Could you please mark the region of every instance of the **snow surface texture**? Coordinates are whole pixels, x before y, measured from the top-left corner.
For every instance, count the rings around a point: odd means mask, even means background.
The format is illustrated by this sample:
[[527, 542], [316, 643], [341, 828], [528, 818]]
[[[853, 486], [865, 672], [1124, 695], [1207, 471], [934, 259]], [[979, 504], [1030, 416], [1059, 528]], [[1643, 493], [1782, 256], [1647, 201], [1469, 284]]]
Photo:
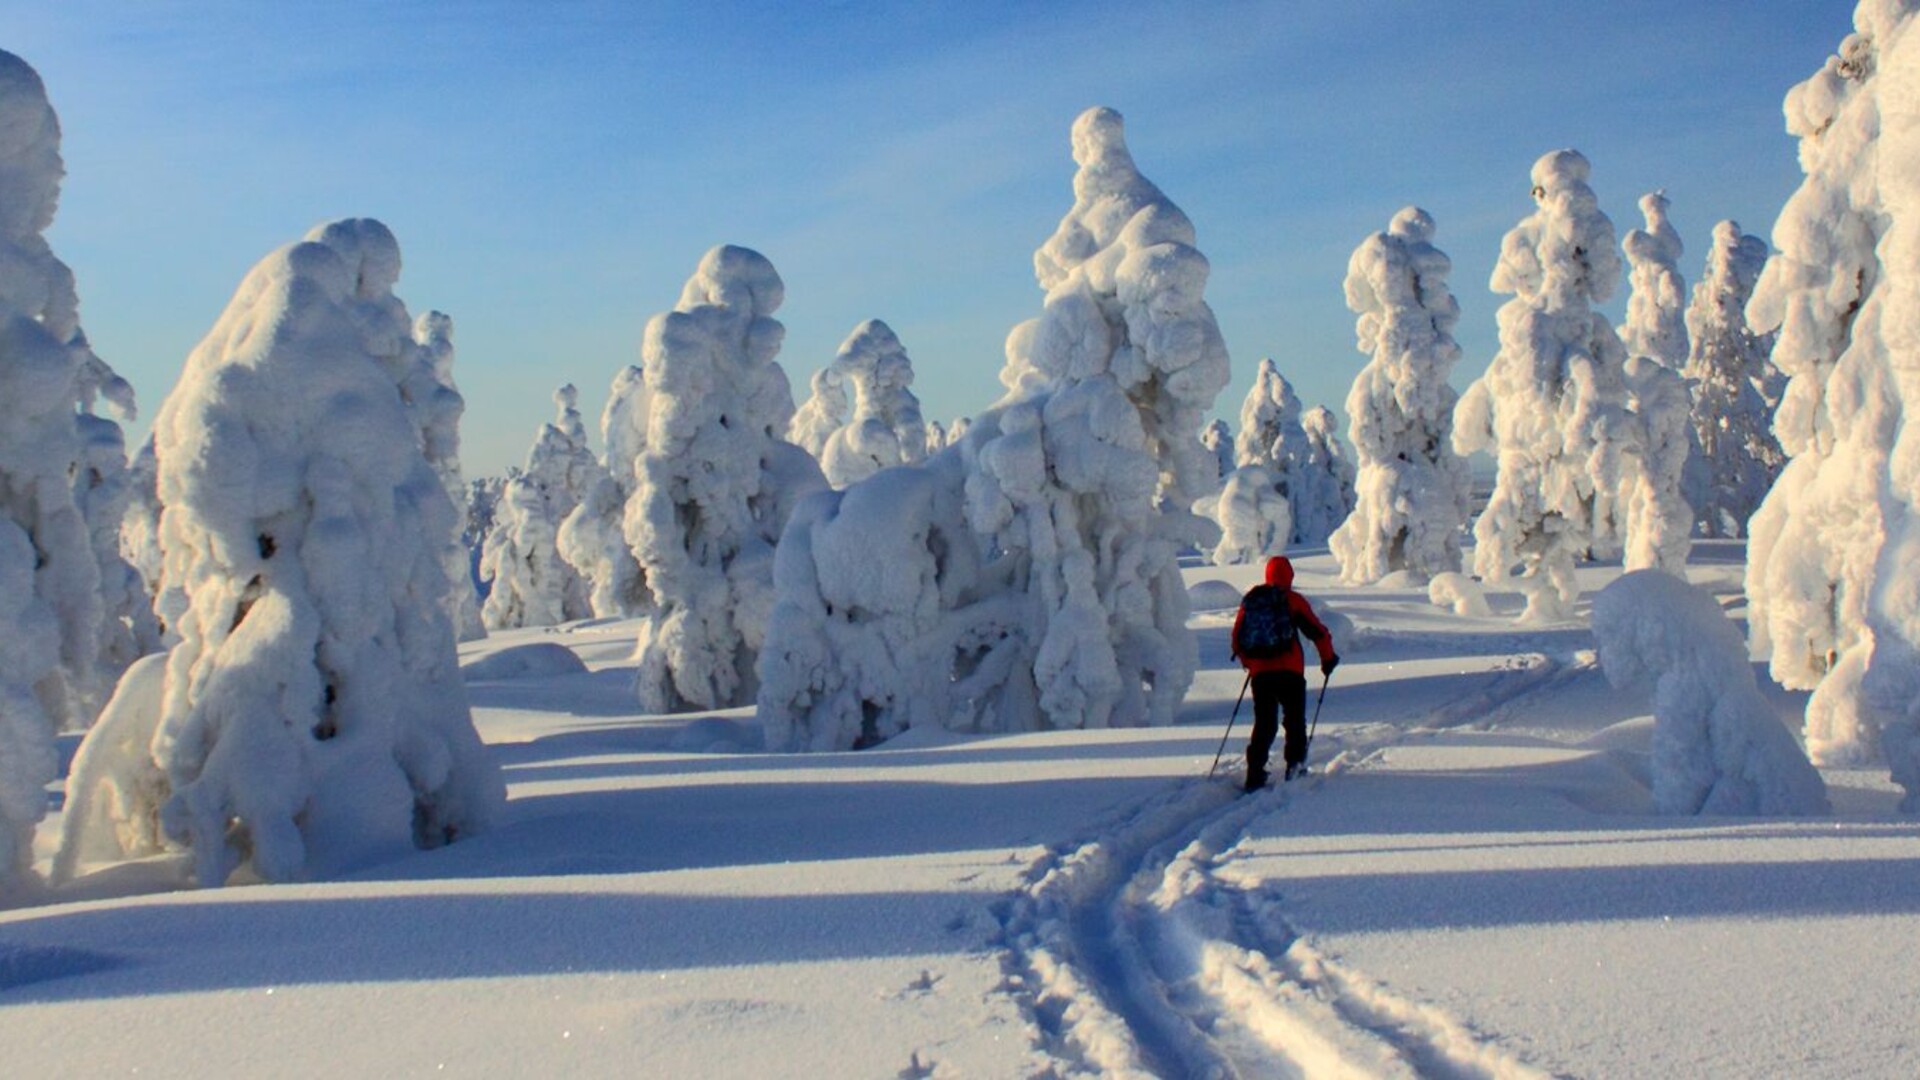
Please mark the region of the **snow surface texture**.
[[1601, 664], [1610, 684], [1621, 690], [1651, 689], [1655, 711], [1651, 761], [1653, 802], [1661, 812], [1672, 814], [1816, 815], [1830, 812], [1824, 783], [1755, 683], [1742, 634], [1709, 594], [1669, 574], [1646, 570], [1626, 574], [1598, 593], [1593, 600], [1593, 628]]
[[1920, 812], [1920, 571], [1920, 425], [1911, 421], [1920, 400], [1920, 39], [1911, 2], [1864, 0], [1855, 13], [1856, 30], [1817, 74], [1788, 93], [1785, 108], [1789, 130], [1799, 137], [1804, 179], [1774, 226], [1775, 255], [1761, 277], [1747, 312], [1756, 328], [1780, 330], [1773, 359], [1790, 378], [1774, 426], [1790, 461], [1752, 520], [1748, 588], [1754, 648], [1770, 658], [1774, 678], [1791, 687], [1816, 689], [1807, 711], [1806, 745], [1818, 763], [1885, 761], [1907, 794], [1907, 809]]
[[1216, 458], [1199, 443], [1200, 426], [1229, 375], [1224, 344], [1203, 295], [1208, 269], [1188, 218], [1134, 167], [1118, 113], [1098, 107], [1079, 116], [1073, 128], [1075, 204], [1035, 256], [1036, 277], [1047, 295], [1042, 316], [1013, 328], [1001, 377], [1008, 394], [923, 466], [885, 470], [837, 498], [815, 499], [800, 512], [781, 547], [776, 578], [779, 600], [761, 669], [760, 715], [771, 749], [843, 747], [927, 723], [970, 732], [1170, 723], [1198, 662], [1176, 559], [1182, 547], [1213, 547], [1218, 535], [1188, 509], [1218, 484]]
[[118, 723], [102, 726], [100, 739], [124, 738], [127, 727], [156, 726], [144, 753], [102, 752], [100, 770], [80, 769], [69, 780], [69, 802], [111, 819], [70, 823], [77, 836], [118, 835], [138, 856], [160, 839], [191, 853], [193, 879], [209, 887], [243, 874], [271, 881], [296, 880], [456, 839], [485, 826], [503, 795], [497, 764], [481, 751], [458, 674], [443, 555], [456, 518], [445, 488], [428, 461], [397, 368], [367, 333], [369, 310], [405, 311], [391, 292], [400, 269], [399, 245], [378, 221], [355, 219], [315, 229], [311, 239], [274, 251], [250, 272], [218, 322], [193, 353], [155, 421], [167, 575], [190, 599], [162, 677], [133, 680], [115, 698]]
[[[817, 457], [828, 482], [835, 488], [846, 488], [889, 466], [916, 463], [927, 457], [928, 436], [918, 401], [910, 389], [913, 373], [908, 353], [885, 322], [869, 320], [858, 325], [842, 345], [830, 370], [838, 375], [837, 386], [852, 389], [853, 405], [843, 424], [826, 436]], [[822, 385], [815, 383], [816, 399], [822, 391]]]
[[677, 307], [648, 321], [642, 348], [644, 385], [649, 396], [646, 444], [632, 465], [636, 486], [625, 507], [624, 532], [644, 577], [651, 604], [637, 641], [635, 688], [643, 708], [657, 712], [737, 706], [753, 702], [757, 686], [754, 667], [774, 605], [774, 547], [797, 501], [825, 486], [814, 459], [782, 438], [795, 411], [787, 376], [775, 360], [785, 329], [773, 316], [784, 297], [784, 285], [769, 260], [749, 249], [725, 245], [709, 251], [685, 286]]
[[1311, 432], [1304, 423], [1303, 408], [1291, 385], [1279, 372], [1271, 359], [1263, 359], [1240, 415], [1241, 428], [1235, 442], [1237, 463], [1263, 467], [1274, 479], [1279, 494], [1287, 500], [1293, 520], [1288, 543], [1295, 546], [1323, 546], [1352, 510], [1355, 498], [1353, 468], [1322, 419]]
[[1461, 351], [1451, 335], [1460, 311], [1446, 283], [1452, 262], [1431, 243], [1435, 223], [1424, 210], [1409, 206], [1396, 213], [1387, 230], [1366, 238], [1351, 255], [1345, 286], [1347, 304], [1356, 314], [1357, 347], [1372, 358], [1354, 382], [1346, 404], [1359, 463], [1354, 510], [1329, 541], [1348, 583], [1370, 583], [1403, 569], [1424, 578], [1459, 570], [1462, 558], [1462, 540], [1470, 509], [1470, 478], [1465, 460], [1453, 450], [1451, 432], [1457, 396], [1447, 378]]
[[552, 625], [591, 615], [588, 585], [558, 551], [558, 530], [602, 472], [589, 447], [575, 389], [570, 383], [555, 391], [556, 419], [542, 427], [528, 453], [524, 470], [507, 481], [496, 509], [496, 520], [483, 548], [479, 574], [490, 587], [483, 610], [486, 625], [491, 629]]
[[1623, 349], [1612, 327], [1592, 306], [1609, 298], [1621, 273], [1612, 226], [1587, 183], [1591, 165], [1578, 151], [1560, 150], [1544, 155], [1531, 169], [1537, 210], [1506, 234], [1490, 284], [1494, 291], [1514, 294], [1499, 310], [1500, 349], [1486, 373], [1466, 391], [1455, 411], [1454, 445], [1457, 452], [1492, 451], [1497, 459], [1496, 487], [1476, 526], [1475, 572], [1489, 583], [1505, 582], [1517, 571], [1528, 602], [1522, 618], [1533, 622], [1568, 619], [1577, 590], [1572, 571], [1579, 559], [1620, 551], [1625, 514], [1617, 500], [1626, 466], [1640, 451], [1638, 425], [1628, 412]]
[[598, 618], [627, 617], [644, 613], [650, 605], [644, 575], [625, 536], [626, 505], [636, 486], [634, 466], [645, 448], [650, 398], [641, 367], [629, 365], [614, 377], [601, 420], [604, 466], [558, 531], [557, 544], [560, 557], [577, 572], [588, 586], [590, 611]]
[[1699, 456], [1692, 430], [1692, 400], [1687, 386], [1680, 374], [1690, 350], [1684, 321], [1686, 294], [1678, 263], [1684, 248], [1666, 213], [1670, 204], [1663, 192], [1651, 192], [1639, 200], [1646, 227], [1629, 231], [1621, 243], [1629, 266], [1630, 291], [1626, 320], [1618, 330], [1628, 357], [1625, 372], [1629, 409], [1640, 424], [1641, 453], [1623, 469], [1620, 499], [1626, 510], [1623, 562], [1628, 570], [1650, 568], [1678, 574], [1684, 572], [1695, 515], [1692, 503], [1702, 488]]
[[1755, 333], [1746, 319], [1746, 306], [1769, 255], [1767, 244], [1761, 238], [1743, 235], [1738, 224], [1730, 220], [1717, 223], [1703, 276], [1695, 288], [1686, 318], [1692, 348], [1684, 373], [1693, 386], [1693, 426], [1702, 457], [1703, 495], [1695, 511], [1703, 536], [1736, 538], [1746, 536], [1747, 524], [1784, 464], [1785, 457], [1772, 431], [1773, 400], [1777, 400], [1780, 377], [1770, 358], [1774, 336]]
[[125, 566], [110, 542], [119, 525], [107, 519], [124, 505], [114, 488], [124, 470], [98, 467], [109, 445], [121, 442], [116, 424], [90, 414], [93, 396], [107, 390], [130, 410], [132, 393], [92, 354], [78, 320], [78, 299], [72, 272], [51, 250], [42, 234], [52, 223], [63, 173], [59, 123], [35, 69], [11, 53], [0, 51], [0, 896], [27, 884], [34, 829], [46, 811], [45, 787], [56, 776], [55, 732], [90, 724], [132, 643], [103, 630], [108, 613], [102, 595], [101, 564], [110, 562], [116, 607], [139, 594], [121, 576]]

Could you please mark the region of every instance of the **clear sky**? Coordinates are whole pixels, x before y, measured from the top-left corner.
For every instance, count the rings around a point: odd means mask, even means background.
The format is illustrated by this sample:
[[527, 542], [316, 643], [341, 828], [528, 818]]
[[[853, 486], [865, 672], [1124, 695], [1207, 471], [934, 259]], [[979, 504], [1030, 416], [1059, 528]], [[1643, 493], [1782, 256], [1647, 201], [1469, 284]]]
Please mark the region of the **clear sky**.
[[1528, 167], [1543, 152], [1572, 145], [1594, 161], [1593, 186], [1621, 232], [1638, 224], [1637, 196], [1664, 187], [1696, 277], [1714, 221], [1728, 217], [1764, 236], [1799, 175], [1779, 103], [1851, 30], [1847, 0], [1158, 3], [1093, 2], [489, 3], [348, 0], [205, 3], [0, 0], [0, 43], [39, 69], [63, 123], [68, 178], [51, 242], [77, 274], [89, 336], [141, 395], [144, 424], [251, 264], [323, 219], [378, 216], [399, 236], [407, 265], [397, 291], [415, 312], [437, 307], [455, 318], [467, 474], [497, 473], [522, 457], [561, 382], [577, 383], [592, 428], [614, 372], [635, 361], [644, 321], [671, 306], [703, 251], [722, 242], [753, 247], [770, 257], [787, 283], [785, 365], [798, 396], [860, 320], [886, 319], [908, 347], [929, 418], [971, 414], [994, 400], [1005, 332], [1039, 310], [1030, 257], [1071, 203], [1070, 122], [1091, 104], [1120, 109], [1137, 163], [1195, 222], [1235, 374], [1216, 411], [1233, 419], [1260, 357], [1272, 355], [1308, 403], [1340, 406], [1361, 364], [1340, 286], [1352, 247], [1410, 202], [1433, 213], [1463, 309], [1456, 387], [1480, 374], [1497, 346], [1489, 275], [1502, 233], [1530, 210]]

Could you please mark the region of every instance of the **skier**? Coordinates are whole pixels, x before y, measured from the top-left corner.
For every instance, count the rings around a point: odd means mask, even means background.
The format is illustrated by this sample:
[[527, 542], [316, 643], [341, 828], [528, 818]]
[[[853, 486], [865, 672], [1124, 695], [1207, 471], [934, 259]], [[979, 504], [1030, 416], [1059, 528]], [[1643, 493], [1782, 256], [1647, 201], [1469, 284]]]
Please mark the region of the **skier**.
[[1291, 780], [1303, 770], [1307, 749], [1305, 714], [1306, 687], [1301, 633], [1314, 642], [1323, 674], [1329, 676], [1339, 662], [1330, 633], [1314, 613], [1307, 600], [1291, 589], [1295, 571], [1286, 557], [1272, 557], [1265, 569], [1266, 584], [1250, 589], [1239, 606], [1230, 640], [1233, 657], [1248, 671], [1254, 703], [1254, 724], [1246, 751], [1247, 767], [1245, 789], [1252, 792], [1267, 784], [1269, 754], [1276, 735], [1277, 713], [1285, 712], [1284, 779]]

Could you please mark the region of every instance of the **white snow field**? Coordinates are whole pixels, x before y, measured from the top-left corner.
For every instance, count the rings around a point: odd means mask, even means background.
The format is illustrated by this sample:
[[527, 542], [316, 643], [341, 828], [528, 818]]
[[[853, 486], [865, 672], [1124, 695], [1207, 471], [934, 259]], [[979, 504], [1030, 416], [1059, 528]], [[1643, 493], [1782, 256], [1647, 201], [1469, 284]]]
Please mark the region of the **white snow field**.
[[[1585, 620], [1594, 594], [1621, 571], [1582, 567], [1576, 622], [1517, 628], [1518, 592], [1492, 590], [1486, 617], [1454, 616], [1412, 583], [1342, 588], [1330, 555], [1299, 558], [1301, 591], [1347, 620], [1308, 779], [1243, 798], [1235, 776], [1205, 776], [1241, 679], [1225, 662], [1228, 609], [1194, 615], [1204, 666], [1173, 726], [968, 737], [913, 730], [870, 751], [767, 755], [749, 711], [637, 716], [629, 687], [632, 620], [506, 631], [462, 647], [476, 722], [509, 784], [509, 802], [491, 832], [318, 883], [164, 892], [181, 870], [162, 858], [86, 871], [43, 905], [0, 911], [0, 1038], [6, 1075], [1001, 1077], [1032, 1076], [1912, 1076], [1920, 1072], [1913, 972], [1920, 969], [1920, 834], [1882, 770], [1823, 770], [1835, 814], [1802, 819], [1656, 816], [1649, 790], [1652, 688], [1608, 689]], [[1741, 544], [1700, 543], [1688, 575], [1740, 618]], [[1190, 567], [1188, 582], [1246, 586], [1260, 568]], [[1756, 668], [1763, 698], [1786, 720], [1804, 706]], [[1243, 709], [1225, 763], [1236, 759], [1249, 719]], [[58, 820], [39, 831], [44, 868]]]

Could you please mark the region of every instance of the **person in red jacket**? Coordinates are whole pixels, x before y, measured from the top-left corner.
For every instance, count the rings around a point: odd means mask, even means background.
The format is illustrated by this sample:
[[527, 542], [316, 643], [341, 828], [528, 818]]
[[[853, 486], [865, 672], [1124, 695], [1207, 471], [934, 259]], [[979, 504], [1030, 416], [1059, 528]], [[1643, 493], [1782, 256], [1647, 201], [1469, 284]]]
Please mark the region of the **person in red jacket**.
[[[1304, 656], [1298, 638], [1304, 636], [1315, 644], [1323, 674], [1330, 675], [1339, 662], [1331, 636], [1306, 599], [1291, 589], [1295, 571], [1286, 557], [1272, 557], [1265, 569], [1266, 584], [1249, 590], [1238, 609], [1230, 642], [1234, 657], [1248, 671], [1254, 703], [1254, 723], [1246, 751], [1246, 790], [1256, 790], [1267, 783], [1270, 752], [1277, 733], [1277, 713], [1285, 712], [1284, 778], [1291, 781], [1303, 765], [1306, 749]], [[1254, 610], [1260, 644], [1243, 641], [1243, 628], [1249, 624], [1249, 610]], [[1283, 625], [1275, 629], [1276, 614]], [[1251, 657], [1242, 652], [1259, 652]]]

